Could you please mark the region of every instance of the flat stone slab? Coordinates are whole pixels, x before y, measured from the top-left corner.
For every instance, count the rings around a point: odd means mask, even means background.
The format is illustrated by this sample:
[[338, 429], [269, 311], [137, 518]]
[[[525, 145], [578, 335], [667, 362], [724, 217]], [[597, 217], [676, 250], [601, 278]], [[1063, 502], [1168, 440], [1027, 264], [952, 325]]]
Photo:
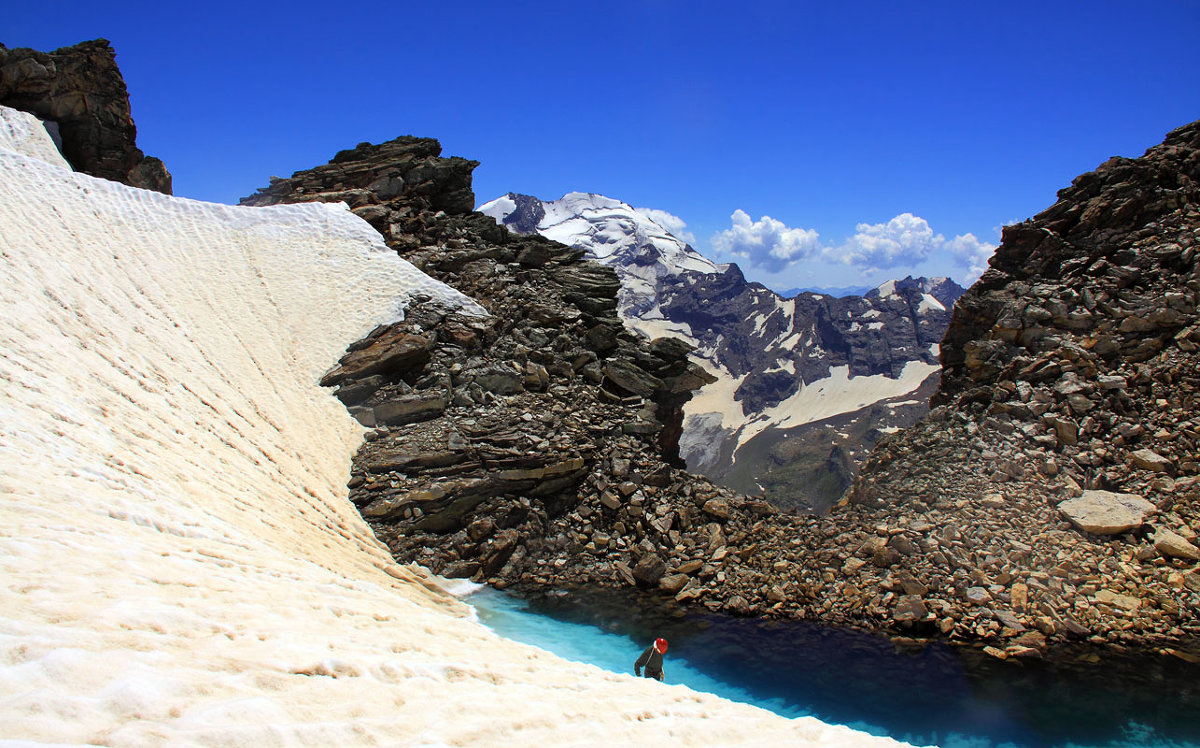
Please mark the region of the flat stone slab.
[[1174, 474], [1174, 464], [1168, 459], [1160, 455], [1149, 449], [1139, 449], [1129, 454], [1128, 458], [1130, 463], [1139, 468], [1152, 471], [1170, 474]]
[[1155, 548], [1165, 556], [1193, 561], [1200, 560], [1200, 549], [1178, 534], [1166, 528], [1159, 527], [1156, 532], [1153, 541]]
[[1150, 515], [1157, 511], [1156, 505], [1138, 495], [1097, 490], [1084, 491], [1081, 496], [1060, 503], [1058, 509], [1063, 516], [1079, 529], [1089, 533], [1106, 535], [1119, 534], [1142, 526]]

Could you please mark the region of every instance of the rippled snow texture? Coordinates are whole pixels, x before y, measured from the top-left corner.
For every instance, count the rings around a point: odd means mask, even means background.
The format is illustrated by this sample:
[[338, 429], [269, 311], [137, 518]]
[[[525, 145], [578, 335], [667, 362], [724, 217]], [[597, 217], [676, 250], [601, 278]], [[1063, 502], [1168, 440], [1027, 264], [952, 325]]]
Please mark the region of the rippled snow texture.
[[0, 740], [117, 745], [428, 745], [733, 744], [846, 745], [885, 742], [811, 720], [791, 721], [682, 688], [632, 680], [497, 638], [417, 568], [396, 566], [345, 498], [349, 461], [362, 430], [317, 381], [355, 338], [397, 317], [403, 300], [418, 292], [471, 304], [387, 251], [374, 231], [342, 206], [315, 204], [254, 209], [199, 203], [98, 180], [67, 171], [36, 119], [3, 109], [0, 133], [0, 581]]

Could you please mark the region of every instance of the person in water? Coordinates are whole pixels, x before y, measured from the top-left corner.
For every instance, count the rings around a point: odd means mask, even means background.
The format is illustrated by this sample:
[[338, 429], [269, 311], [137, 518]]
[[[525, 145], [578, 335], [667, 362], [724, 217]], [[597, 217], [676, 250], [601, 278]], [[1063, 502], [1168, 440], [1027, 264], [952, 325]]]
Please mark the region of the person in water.
[[641, 655], [635, 663], [635, 674], [642, 678], [644, 669], [644, 677], [653, 678], [660, 681], [664, 679], [663, 664], [663, 656], [667, 650], [668, 644], [664, 638], [657, 638]]

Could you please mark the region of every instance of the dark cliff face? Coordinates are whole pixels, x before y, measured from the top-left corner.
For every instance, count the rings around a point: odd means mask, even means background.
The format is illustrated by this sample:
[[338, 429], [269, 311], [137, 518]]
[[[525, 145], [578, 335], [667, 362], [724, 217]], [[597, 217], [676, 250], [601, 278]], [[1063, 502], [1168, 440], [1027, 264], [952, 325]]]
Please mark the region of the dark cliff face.
[[171, 177], [160, 159], [145, 156], [136, 146], [136, 130], [131, 114], [128, 92], [115, 60], [115, 53], [107, 40], [100, 39], [46, 53], [25, 49], [8, 49], [0, 45], [0, 104], [31, 113], [57, 126], [64, 156], [78, 172], [171, 195]]
[[406, 310], [405, 320], [358, 341], [325, 380], [363, 423], [380, 429], [356, 457], [350, 495], [400, 558], [419, 561], [451, 575], [520, 576], [541, 552], [557, 550], [568, 541], [547, 536], [547, 526], [589, 501], [599, 502], [599, 489], [621, 482], [635, 487], [648, 480], [660, 488], [686, 478], [675, 470], [683, 404], [709, 378], [686, 358], [690, 347], [673, 340], [646, 341], [626, 330], [616, 314], [619, 284], [613, 270], [582, 258], [584, 253], [536, 236], [515, 236], [472, 209], [471, 172], [478, 162], [441, 157], [437, 140], [404, 137], [378, 145], [364, 144], [339, 154], [328, 164], [274, 181], [242, 204], [259, 205], [313, 201], [344, 202], [382, 233], [390, 247], [426, 272], [476, 299], [492, 315], [483, 319], [421, 305]]
[[[478, 300], [498, 319], [489, 324], [494, 332], [475, 342], [485, 346], [476, 356], [491, 362], [467, 361], [466, 370], [530, 366], [573, 377], [578, 373], [616, 399], [644, 400], [647, 409], [642, 419], [625, 427], [627, 432], [655, 436], [667, 461], [677, 461], [679, 423], [682, 419], [682, 405], [705, 379], [700, 369], [686, 362], [687, 347], [646, 343], [626, 330], [616, 315], [618, 281], [613, 270], [583, 259], [583, 253], [535, 236], [517, 238], [485, 216], [472, 212], [471, 172], [479, 163], [457, 157], [442, 158], [437, 140], [406, 136], [378, 145], [364, 144], [337, 154], [328, 164], [275, 181], [241, 203], [255, 205], [317, 201], [342, 201], [381, 232], [390, 245], [420, 268]], [[511, 387], [515, 393], [527, 388], [518, 382]], [[459, 376], [469, 385], [473, 375]]]
[[[255, 195], [241, 200], [242, 204], [255, 205], [320, 201], [344, 201], [359, 215], [385, 233], [385, 237], [410, 245], [418, 240], [420, 231], [409, 232], [409, 240], [405, 240], [404, 222], [426, 211], [442, 211], [455, 217], [472, 212], [474, 205], [471, 175], [478, 162], [456, 157], [441, 158], [441, 144], [435, 139], [403, 136], [378, 145], [362, 143], [354, 148], [337, 153], [328, 164], [295, 174], [291, 179], [273, 179], [269, 187], [259, 189]], [[416, 230], [423, 225], [419, 221], [411, 226]]]
[[[1006, 227], [989, 271], [959, 301], [942, 347], [943, 379], [937, 402], [947, 403], [969, 391], [1007, 379], [1053, 379], [1058, 372], [1024, 370], [1052, 367], [1061, 347], [1079, 347], [1081, 357], [1101, 368], [1145, 361], [1172, 344], [1176, 334], [1195, 322], [1195, 215], [1200, 206], [1200, 122], [1170, 132], [1165, 142], [1137, 159], [1113, 158], [1059, 192], [1057, 203], [1024, 223]], [[983, 400], [981, 391], [971, 397]]]

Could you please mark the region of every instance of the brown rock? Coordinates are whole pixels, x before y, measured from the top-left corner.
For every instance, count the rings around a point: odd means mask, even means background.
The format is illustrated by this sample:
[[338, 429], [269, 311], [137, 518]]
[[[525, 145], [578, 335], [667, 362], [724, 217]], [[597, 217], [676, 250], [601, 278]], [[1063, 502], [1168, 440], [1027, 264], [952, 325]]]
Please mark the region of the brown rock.
[[1139, 449], [1129, 454], [1128, 458], [1131, 464], [1138, 468], [1173, 475], [1175, 471], [1173, 463], [1168, 459], [1149, 449]]
[[115, 61], [115, 52], [107, 40], [97, 39], [47, 53], [26, 49], [0, 49], [0, 104], [31, 113], [44, 120], [56, 122], [62, 141], [62, 151], [74, 169], [97, 177], [171, 195], [171, 177], [160, 159], [145, 156], [135, 143], [136, 129], [132, 116], [127, 88]]
[[480, 560], [482, 572], [486, 575], [492, 575], [499, 571], [512, 555], [517, 546], [519, 539], [519, 535], [515, 529], [507, 529], [497, 534], [484, 550]]
[[430, 358], [431, 340], [427, 337], [410, 333], [398, 326], [393, 326], [373, 338], [362, 348], [347, 353], [339, 362], [339, 366], [321, 379], [323, 387], [338, 384], [348, 379], [358, 379], [377, 374], [402, 375], [423, 368]]
[[714, 498], [705, 502], [702, 508], [705, 513], [719, 520], [724, 521], [729, 519], [732, 513], [730, 505], [727, 500], [720, 498]]
[[929, 613], [928, 609], [924, 601], [917, 595], [905, 595], [900, 597], [893, 610], [892, 619], [898, 623], [910, 623], [925, 619]]
[[1176, 533], [1164, 527], [1158, 527], [1153, 540], [1155, 549], [1164, 555], [1169, 557], [1195, 561], [1200, 560], [1200, 549]]
[[750, 606], [747, 600], [740, 595], [734, 595], [723, 606], [725, 611], [733, 615], [740, 616], [745, 616], [750, 614], [751, 610]]
[[658, 585], [660, 589], [673, 595], [683, 589], [691, 579], [687, 574], [676, 573], [664, 576], [659, 580]]
[[632, 570], [633, 577], [640, 583], [647, 586], [656, 586], [664, 575], [667, 569], [667, 565], [657, 554], [648, 554], [639, 560]]
[[636, 586], [637, 582], [630, 567], [623, 562], [615, 562], [612, 566], [620, 579], [629, 586]]

